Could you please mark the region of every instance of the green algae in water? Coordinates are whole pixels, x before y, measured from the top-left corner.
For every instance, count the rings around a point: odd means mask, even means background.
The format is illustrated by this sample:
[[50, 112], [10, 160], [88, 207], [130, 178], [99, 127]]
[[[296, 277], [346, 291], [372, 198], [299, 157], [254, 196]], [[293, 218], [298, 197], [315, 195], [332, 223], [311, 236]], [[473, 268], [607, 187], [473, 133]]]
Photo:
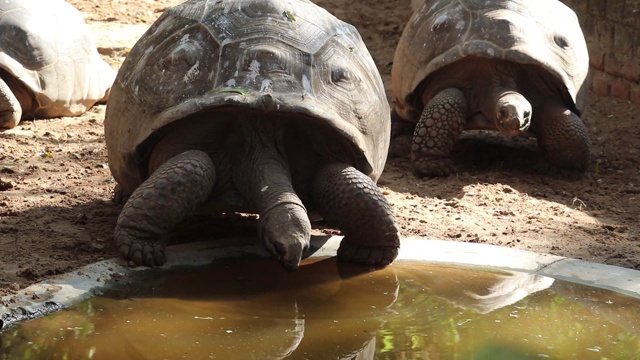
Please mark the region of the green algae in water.
[[362, 267], [336, 263], [333, 259], [306, 260], [297, 272], [284, 271], [274, 260], [228, 260], [206, 267], [161, 274], [126, 289], [114, 290], [57, 313], [13, 327], [1, 334], [1, 359], [384, 359], [476, 359], [480, 360], [559, 359], [640, 359], [640, 301], [615, 293], [533, 275], [498, 273], [401, 261], [375, 271]]

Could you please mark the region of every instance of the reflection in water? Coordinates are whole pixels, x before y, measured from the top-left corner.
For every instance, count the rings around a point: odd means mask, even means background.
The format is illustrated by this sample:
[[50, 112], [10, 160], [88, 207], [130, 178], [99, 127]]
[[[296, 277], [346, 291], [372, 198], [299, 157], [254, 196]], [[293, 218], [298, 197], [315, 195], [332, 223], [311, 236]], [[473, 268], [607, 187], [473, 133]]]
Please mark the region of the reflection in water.
[[[517, 272], [496, 273], [492, 272], [479, 272], [462, 268], [450, 268], [445, 279], [438, 279], [428, 275], [419, 277], [414, 280], [432, 291], [432, 295], [440, 297], [461, 308], [474, 310], [481, 314], [486, 314], [498, 309], [511, 305], [534, 293], [548, 288], [554, 283], [554, 279], [540, 275]], [[450, 286], [454, 283], [461, 286]]]
[[514, 273], [505, 276], [489, 289], [489, 293], [485, 295], [481, 295], [470, 293], [469, 295], [478, 301], [473, 306], [480, 314], [485, 314], [497, 309], [513, 304], [536, 292], [546, 289], [553, 284], [555, 279], [534, 274], [520, 273]]
[[154, 276], [133, 288], [129, 285], [56, 314], [14, 327], [1, 335], [1, 359], [53, 358], [58, 359], [345, 359], [524, 359], [633, 359], [640, 351], [638, 328], [640, 309], [639, 300], [540, 276], [517, 273], [499, 273], [407, 262], [397, 262], [383, 269], [374, 270], [347, 264], [337, 264], [334, 259], [306, 260], [297, 272], [287, 272], [270, 260], [244, 260], [219, 262], [209, 267]]
[[[289, 272], [267, 260], [231, 261], [195, 271], [182, 271], [148, 280], [134, 289], [115, 291], [87, 302], [78, 308], [20, 326], [20, 337], [10, 339], [12, 347], [28, 339], [43, 339], [40, 353], [68, 354], [72, 358], [84, 358], [90, 353], [94, 359], [145, 359], [182, 358], [253, 359], [316, 358], [317, 349], [323, 349], [321, 358], [344, 359], [371, 359], [375, 350], [375, 335], [389, 306], [397, 299], [398, 282], [392, 267], [372, 272], [365, 268], [337, 262], [333, 259], [307, 261], [297, 272]], [[58, 341], [46, 342], [45, 337], [55, 337]]]

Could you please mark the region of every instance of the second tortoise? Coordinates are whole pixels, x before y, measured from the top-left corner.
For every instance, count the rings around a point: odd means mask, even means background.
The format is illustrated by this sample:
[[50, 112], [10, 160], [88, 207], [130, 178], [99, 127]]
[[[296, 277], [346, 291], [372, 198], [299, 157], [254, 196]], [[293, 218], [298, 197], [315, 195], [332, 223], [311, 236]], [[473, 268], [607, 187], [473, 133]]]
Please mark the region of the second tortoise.
[[80, 12], [64, 0], [5, 0], [0, 5], [0, 130], [13, 128], [23, 119], [46, 118], [81, 115], [96, 103], [103, 103], [107, 101], [110, 87], [117, 73], [99, 55], [95, 42]]
[[448, 1], [426, 0], [415, 12], [405, 28], [396, 50], [392, 71], [392, 89], [396, 102], [392, 140], [394, 156], [410, 152], [415, 171], [420, 175], [445, 176], [457, 170], [450, 156], [456, 141], [464, 130], [496, 130], [508, 137], [534, 134], [542, 154], [551, 168], [572, 176], [579, 176], [585, 172], [589, 164], [591, 144], [587, 129], [580, 116], [584, 108], [589, 61], [586, 43], [575, 13], [561, 2], [554, 0], [527, 1], [523, 0], [460, 0]]

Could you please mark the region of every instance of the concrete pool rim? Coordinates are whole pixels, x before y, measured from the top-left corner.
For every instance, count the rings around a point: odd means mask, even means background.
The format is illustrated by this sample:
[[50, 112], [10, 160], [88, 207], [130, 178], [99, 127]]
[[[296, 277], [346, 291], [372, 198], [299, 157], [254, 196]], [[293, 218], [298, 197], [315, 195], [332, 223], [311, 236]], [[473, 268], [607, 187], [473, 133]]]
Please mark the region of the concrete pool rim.
[[[396, 261], [418, 261], [430, 264], [448, 265], [494, 271], [513, 271], [544, 276], [556, 279], [608, 290], [640, 299], [640, 271], [553, 255], [480, 243], [469, 243], [421, 238], [404, 238], [402, 242], [400, 252]], [[114, 258], [90, 264], [71, 272], [53, 277], [1, 298], [4, 306], [0, 306], [0, 332], [16, 323], [40, 317], [52, 312], [72, 305], [100, 293], [112, 280], [125, 278], [129, 275], [151, 270], [143, 267], [131, 268], [121, 259]], [[186, 266], [203, 266], [220, 259], [248, 256], [270, 257], [264, 247], [253, 238], [232, 239], [217, 240], [173, 246], [168, 248], [168, 262], [159, 269], [168, 269]], [[311, 247], [306, 257], [335, 257], [342, 236], [313, 237]]]

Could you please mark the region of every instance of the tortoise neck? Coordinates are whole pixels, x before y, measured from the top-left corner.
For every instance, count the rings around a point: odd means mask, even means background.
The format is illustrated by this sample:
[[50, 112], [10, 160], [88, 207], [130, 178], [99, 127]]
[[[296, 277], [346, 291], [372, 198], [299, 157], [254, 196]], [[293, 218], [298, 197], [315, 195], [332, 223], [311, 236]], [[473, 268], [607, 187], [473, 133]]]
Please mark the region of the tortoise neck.
[[233, 166], [233, 180], [236, 187], [251, 206], [262, 216], [276, 207], [286, 204], [294, 204], [304, 208], [302, 201], [297, 195], [292, 184], [289, 163], [281, 148], [280, 133], [277, 121], [270, 121], [265, 119], [243, 120], [241, 125], [244, 138], [242, 144], [238, 147]]

